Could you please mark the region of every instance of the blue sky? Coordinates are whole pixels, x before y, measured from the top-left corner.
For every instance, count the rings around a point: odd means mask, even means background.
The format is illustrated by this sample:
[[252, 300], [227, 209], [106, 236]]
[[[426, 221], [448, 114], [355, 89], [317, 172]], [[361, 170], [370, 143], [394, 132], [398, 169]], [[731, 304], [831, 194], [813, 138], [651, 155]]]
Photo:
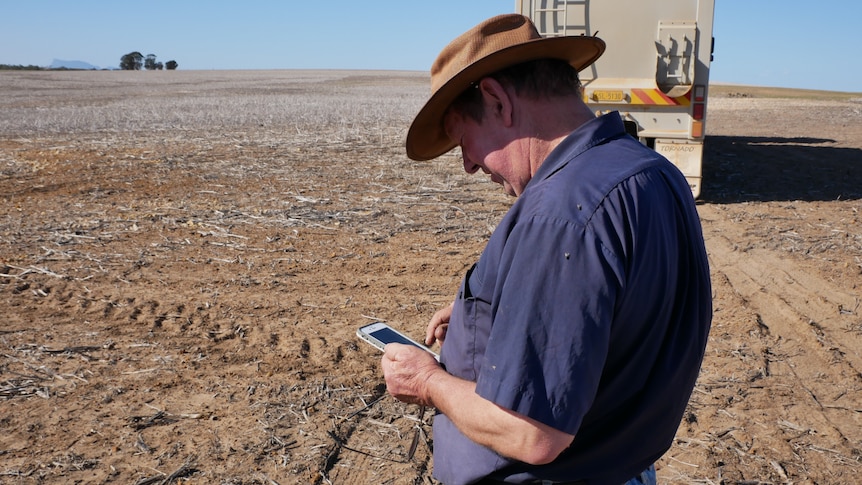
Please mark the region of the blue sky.
[[[100, 67], [117, 67], [122, 55], [134, 51], [156, 54], [159, 61], [177, 60], [181, 69], [285, 69], [302, 68], [427, 70], [441, 48], [454, 37], [485, 18], [514, 11], [514, 0], [435, 0], [431, 1], [293, 0], [155, 0], [134, 2], [125, 0], [0, 0], [0, 64], [48, 65], [55, 59], [84, 61]], [[816, 2], [793, 0], [716, 0], [714, 34], [716, 44], [711, 76], [712, 82], [862, 92], [862, 25], [862, 2], [827, 0]]]

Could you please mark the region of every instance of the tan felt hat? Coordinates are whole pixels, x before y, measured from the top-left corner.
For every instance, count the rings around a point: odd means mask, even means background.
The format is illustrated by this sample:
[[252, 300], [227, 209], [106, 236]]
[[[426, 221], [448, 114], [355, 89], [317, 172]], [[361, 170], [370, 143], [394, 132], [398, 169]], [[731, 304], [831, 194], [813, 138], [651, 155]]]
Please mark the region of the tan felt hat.
[[407, 134], [406, 145], [407, 154], [411, 159], [421, 161], [433, 159], [452, 149], [455, 145], [446, 135], [443, 128], [443, 117], [450, 104], [473, 83], [502, 69], [524, 62], [546, 58], [560, 59], [568, 62], [579, 71], [593, 63], [605, 51], [605, 43], [601, 39], [591, 36], [541, 37], [530, 19], [518, 14], [507, 14], [494, 17], [483, 22], [461, 35], [444, 48], [431, 67], [431, 96], [415, 118]]

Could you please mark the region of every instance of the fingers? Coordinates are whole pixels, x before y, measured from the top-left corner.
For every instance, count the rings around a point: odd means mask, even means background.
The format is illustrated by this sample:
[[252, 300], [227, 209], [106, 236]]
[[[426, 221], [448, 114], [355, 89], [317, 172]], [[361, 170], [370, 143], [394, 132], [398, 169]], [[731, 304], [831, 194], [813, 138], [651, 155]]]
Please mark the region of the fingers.
[[442, 346], [447, 334], [449, 324], [448, 323], [444, 324], [441, 324], [435, 328], [433, 334], [433, 339], [427, 344], [430, 345], [436, 341]]
[[439, 365], [432, 355], [414, 346], [392, 343], [385, 347], [381, 363], [388, 392], [400, 401], [417, 404], [430, 405], [430, 401], [425, 384], [430, 374], [439, 369]]
[[445, 307], [437, 311], [432, 317], [426, 329], [426, 334], [425, 345], [432, 345], [436, 342], [439, 342], [441, 346], [445, 338], [448, 327], [448, 323], [451, 317], [454, 304], [454, 301]]
[[440, 323], [433, 321], [429, 324], [426, 329], [426, 335], [424, 343], [429, 346], [433, 345], [437, 340], [437, 330], [440, 324]]

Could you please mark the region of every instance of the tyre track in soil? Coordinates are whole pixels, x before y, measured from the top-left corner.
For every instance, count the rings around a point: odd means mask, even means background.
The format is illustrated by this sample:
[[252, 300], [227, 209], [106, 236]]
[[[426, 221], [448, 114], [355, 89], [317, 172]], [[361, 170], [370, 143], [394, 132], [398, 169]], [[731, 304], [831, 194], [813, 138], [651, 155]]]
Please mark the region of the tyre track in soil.
[[[704, 223], [704, 235], [714, 281], [725, 280], [732, 288], [732, 292], [756, 318], [756, 329], [751, 332], [766, 347], [762, 350], [765, 373], [785, 374], [783, 378], [788, 378], [799, 399], [784, 406], [785, 412], [795, 406], [803, 406], [806, 413], [794, 414], [793, 418], [806, 420], [801, 425], [815, 434], [832, 437], [832, 446], [842, 448], [853, 454], [862, 439], [862, 429], [859, 424], [859, 391], [862, 385], [862, 345], [852, 332], [858, 321], [858, 312], [862, 295], [856, 290], [841, 288], [806, 269], [803, 263], [765, 249], [744, 247], [736, 242], [746, 240], [741, 227], [734, 231], [735, 225], [727, 221], [719, 206], [705, 204], [698, 208]], [[792, 355], [791, 359], [775, 358], [775, 356]]]

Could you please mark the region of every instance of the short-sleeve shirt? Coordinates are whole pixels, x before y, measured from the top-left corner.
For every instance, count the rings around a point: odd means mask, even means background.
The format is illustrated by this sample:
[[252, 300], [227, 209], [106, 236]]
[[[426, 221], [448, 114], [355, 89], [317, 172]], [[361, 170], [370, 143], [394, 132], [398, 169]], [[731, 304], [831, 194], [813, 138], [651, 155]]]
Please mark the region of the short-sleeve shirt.
[[481, 256], [461, 282], [440, 360], [450, 374], [478, 383], [475, 392], [498, 405], [575, 436], [574, 443], [549, 465], [534, 466], [504, 457], [467, 439], [443, 413], [434, 420], [434, 476], [448, 485], [465, 484], [488, 475], [515, 483], [538, 479], [595, 483], [621, 483], [648, 467], [669, 448], [700, 370], [712, 315], [709, 270], [700, 223], [691, 191], [683, 175], [667, 160], [627, 135], [617, 112], [594, 119], [574, 131], [549, 155], [495, 230]]

